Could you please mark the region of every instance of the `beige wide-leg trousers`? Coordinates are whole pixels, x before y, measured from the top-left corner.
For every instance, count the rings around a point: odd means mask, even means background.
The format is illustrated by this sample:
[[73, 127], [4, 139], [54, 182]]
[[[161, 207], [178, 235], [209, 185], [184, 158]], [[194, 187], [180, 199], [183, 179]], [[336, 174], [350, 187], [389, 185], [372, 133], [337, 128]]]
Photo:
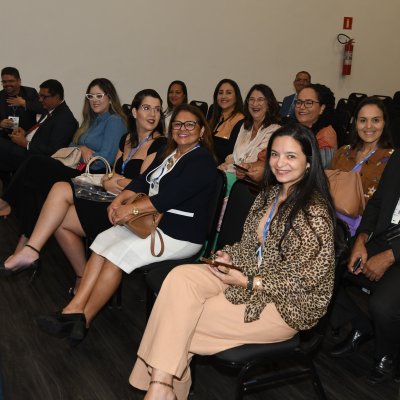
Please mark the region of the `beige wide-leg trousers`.
[[269, 343], [283, 341], [293, 337], [297, 331], [287, 325], [278, 312], [274, 304], [268, 304], [263, 311], [259, 320], [249, 323], [244, 323], [244, 317], [245, 305], [233, 305], [224, 297], [224, 290], [226, 286], [203, 265], [183, 265], [172, 270], [165, 280], [153, 309], [138, 351], [138, 357], [129, 380], [134, 387], [144, 390], [148, 389], [152, 367], [161, 370], [174, 376], [174, 390], [179, 400], [183, 400], [187, 398], [191, 382], [189, 364], [192, 354], [209, 355], [247, 343]]

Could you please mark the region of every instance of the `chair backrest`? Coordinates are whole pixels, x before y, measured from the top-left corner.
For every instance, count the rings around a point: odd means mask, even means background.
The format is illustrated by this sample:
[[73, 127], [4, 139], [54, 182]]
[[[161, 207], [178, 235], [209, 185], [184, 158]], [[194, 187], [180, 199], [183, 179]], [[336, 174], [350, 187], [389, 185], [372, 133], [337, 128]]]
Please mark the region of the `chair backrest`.
[[122, 107], [122, 109], [128, 118], [132, 115], [131, 112], [131, 105], [129, 104], [123, 104]]
[[211, 120], [213, 113], [214, 104], [211, 104], [209, 107], [206, 117], [206, 118], [208, 121]]
[[354, 100], [343, 98], [341, 98], [338, 102], [336, 106], [335, 111], [338, 110], [342, 111], [343, 110], [349, 111], [350, 115], [353, 115], [356, 105], [356, 103]]
[[348, 99], [353, 100], [356, 104], [356, 105], [362, 100], [367, 97], [367, 94], [362, 93], [358, 93], [354, 92], [349, 95]]
[[226, 191], [227, 181], [226, 174], [222, 171], [218, 169], [216, 186], [213, 197], [210, 201], [209, 212], [209, 217], [207, 233], [207, 242], [203, 251], [204, 254], [208, 254], [212, 245], [213, 240], [217, 232], [217, 227]]
[[393, 100], [392, 98], [393, 104], [398, 105], [400, 105], [400, 91], [396, 91], [393, 96]]
[[190, 105], [193, 105], [199, 108], [202, 112], [205, 118], [207, 115], [208, 109], [208, 105], [207, 103], [202, 101], [192, 100], [191, 102], [190, 100]]
[[244, 180], [237, 180], [233, 185], [230, 194], [221, 226], [218, 239], [216, 246], [217, 249], [221, 249], [225, 245], [234, 243], [240, 241], [243, 231], [243, 226], [249, 211], [259, 191], [258, 187], [251, 183]]
[[337, 138], [338, 146], [339, 147], [350, 142], [350, 137], [349, 133], [351, 124], [352, 114], [347, 109], [343, 109], [337, 108], [334, 112], [332, 123], [332, 125], [335, 130], [337, 134]]

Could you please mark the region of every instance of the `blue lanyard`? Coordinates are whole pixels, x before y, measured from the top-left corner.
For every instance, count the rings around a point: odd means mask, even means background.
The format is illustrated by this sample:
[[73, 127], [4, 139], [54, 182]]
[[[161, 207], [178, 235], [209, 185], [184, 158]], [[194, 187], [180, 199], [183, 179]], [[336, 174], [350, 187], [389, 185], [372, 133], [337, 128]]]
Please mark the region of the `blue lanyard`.
[[261, 265], [263, 248], [269, 231], [270, 225], [271, 222], [276, 208], [279, 196], [279, 192], [278, 192], [275, 198], [270, 212], [263, 229], [263, 233], [262, 242], [256, 251], [256, 254], [258, 259], [258, 263], [259, 267]]
[[367, 160], [377, 151], [379, 147], [377, 147], [373, 150], [363, 158], [360, 162], [355, 165], [351, 171], [358, 171], [361, 165]]
[[150, 134], [139, 143], [137, 147], [131, 149], [129, 153], [127, 158], [123, 161], [121, 171], [121, 175], [124, 175], [125, 166], [132, 158], [144, 143], [148, 141], [151, 138], [152, 134], [151, 132]]

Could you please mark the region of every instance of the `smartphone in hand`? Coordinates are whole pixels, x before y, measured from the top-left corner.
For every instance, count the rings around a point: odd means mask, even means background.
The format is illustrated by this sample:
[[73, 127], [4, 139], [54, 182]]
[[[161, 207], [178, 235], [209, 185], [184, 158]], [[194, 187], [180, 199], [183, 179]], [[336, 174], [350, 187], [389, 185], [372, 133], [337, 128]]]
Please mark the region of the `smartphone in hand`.
[[[239, 271], [243, 271], [242, 270], [240, 267], [233, 265], [225, 263], [215, 260], [207, 258], [201, 257], [200, 260], [201, 261], [214, 267], [215, 267], [221, 272], [226, 274], [229, 271], [228, 268], [230, 269], [234, 269]], [[225, 267], [225, 269], [221, 269], [217, 268], [220, 266]]]
[[356, 261], [353, 266], [353, 273], [357, 272], [358, 270], [361, 266], [361, 262], [362, 260], [360, 256]]

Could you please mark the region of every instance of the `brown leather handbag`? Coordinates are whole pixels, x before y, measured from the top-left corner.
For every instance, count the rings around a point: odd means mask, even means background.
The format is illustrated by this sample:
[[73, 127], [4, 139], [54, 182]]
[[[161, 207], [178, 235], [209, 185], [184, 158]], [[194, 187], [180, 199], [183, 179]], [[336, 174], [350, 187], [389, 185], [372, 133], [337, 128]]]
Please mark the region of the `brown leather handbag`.
[[353, 217], [357, 217], [363, 213], [365, 206], [365, 199], [360, 174], [357, 172], [349, 171], [351, 172], [342, 171], [337, 169], [335, 170], [324, 170], [329, 180], [331, 195], [333, 199], [335, 208], [340, 213]]
[[[123, 224], [136, 235], [141, 238], [144, 239], [151, 235], [151, 247], [150, 245], [151, 254], [155, 257], [159, 257], [163, 254], [164, 250], [164, 243], [162, 235], [158, 228], [159, 223], [163, 216], [163, 214], [156, 211], [142, 213], [130, 216], [132, 217]], [[155, 254], [155, 246], [156, 232], [158, 236], [160, 241], [160, 250], [158, 254]], [[149, 197], [143, 193], [138, 193], [137, 195], [131, 203], [133, 206], [137, 199]]]

